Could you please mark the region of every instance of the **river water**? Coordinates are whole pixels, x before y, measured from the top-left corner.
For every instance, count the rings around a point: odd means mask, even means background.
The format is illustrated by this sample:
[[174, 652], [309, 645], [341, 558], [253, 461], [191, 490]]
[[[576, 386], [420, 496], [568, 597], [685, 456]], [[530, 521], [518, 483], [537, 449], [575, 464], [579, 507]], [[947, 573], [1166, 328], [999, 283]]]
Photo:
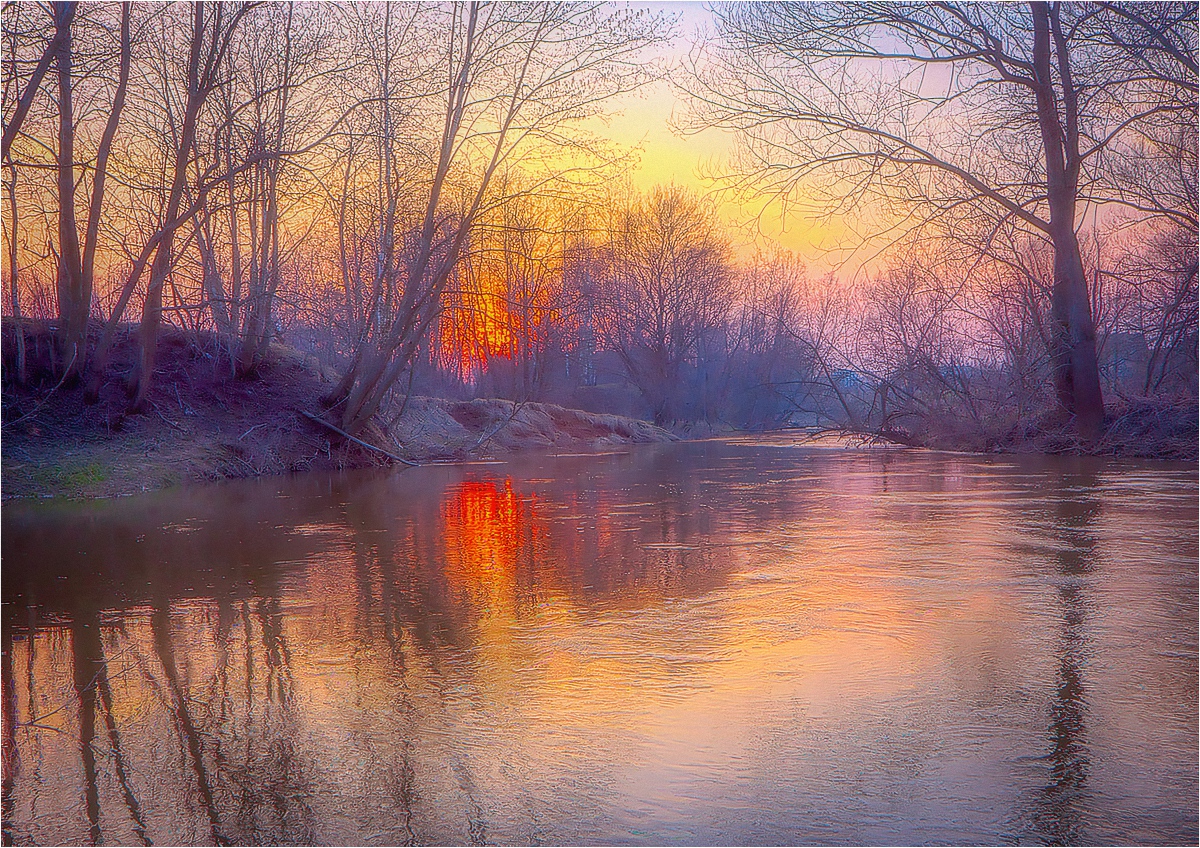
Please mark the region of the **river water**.
[[513, 462], [234, 482], [91, 503], [8, 503], [3, 510], [4, 838], [19, 843], [312, 843], [391, 844], [1195, 843], [1197, 839], [1197, 465], [1068, 458], [973, 457], [918, 451], [862, 451], [736, 440], [641, 447], [608, 455], [516, 458]]

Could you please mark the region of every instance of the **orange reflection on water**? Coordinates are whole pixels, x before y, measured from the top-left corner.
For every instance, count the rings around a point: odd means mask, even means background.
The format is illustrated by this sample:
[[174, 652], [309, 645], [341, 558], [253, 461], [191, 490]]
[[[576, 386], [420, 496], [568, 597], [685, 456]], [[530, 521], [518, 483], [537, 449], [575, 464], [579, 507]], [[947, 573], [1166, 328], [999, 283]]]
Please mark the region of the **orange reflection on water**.
[[522, 567], [527, 573], [545, 551], [545, 531], [536, 521], [537, 505], [534, 496], [520, 496], [514, 490], [511, 477], [502, 482], [465, 480], [448, 492], [441, 505], [447, 582], [455, 596], [466, 597], [484, 613], [512, 615], [519, 588], [518, 581]]

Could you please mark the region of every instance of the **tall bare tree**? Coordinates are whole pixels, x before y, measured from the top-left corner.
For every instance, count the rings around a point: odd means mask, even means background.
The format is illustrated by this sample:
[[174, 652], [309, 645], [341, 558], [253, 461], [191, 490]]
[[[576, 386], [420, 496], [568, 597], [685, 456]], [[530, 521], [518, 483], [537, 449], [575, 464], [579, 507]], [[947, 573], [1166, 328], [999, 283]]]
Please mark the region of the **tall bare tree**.
[[162, 214], [162, 225], [158, 232], [140, 324], [139, 339], [139, 355], [131, 380], [132, 408], [137, 409], [144, 405], [152, 381], [159, 328], [162, 320], [164, 284], [172, 266], [174, 241], [181, 219], [190, 218], [195, 209], [185, 216], [180, 215], [188, 177], [188, 165], [194, 150], [195, 133], [201, 109], [224, 78], [224, 60], [231, 40], [242, 18], [253, 8], [253, 4], [241, 3], [231, 9], [222, 3], [208, 5], [196, 3], [192, 8], [188, 54], [184, 71], [184, 103], [171, 171], [171, 182]]
[[[401, 242], [396, 232], [401, 220], [390, 220], [399, 199], [392, 186], [391, 153], [382, 155], [386, 201], [379, 241], [378, 266], [367, 309], [369, 316], [344, 377], [328, 399], [346, 430], [353, 433], [366, 425], [426, 339], [438, 314], [443, 296], [474, 224], [493, 196], [489, 191], [493, 176], [519, 153], [548, 143], [576, 153], [584, 152], [579, 135], [569, 132], [570, 124], [595, 113], [602, 101], [643, 84], [652, 74], [640, 53], [663, 31], [661, 18], [605, 8], [602, 4], [467, 4], [441, 9], [425, 8], [426, 20], [412, 34], [440, 33], [441, 55], [427, 74], [438, 86], [422, 96], [426, 104], [438, 103], [438, 111], [425, 110], [426, 121], [435, 120], [441, 131], [426, 147], [429, 166], [409, 218], [413, 223]], [[395, 144], [389, 116], [403, 98], [386, 84], [374, 107], [381, 112], [386, 148]], [[390, 75], [390, 63], [379, 68]]]
[[[1148, 122], [1168, 112], [1178, 115], [1178, 92], [1195, 86], [1195, 7], [1186, 4], [1098, 4], [1031, 3], [1027, 4], [890, 3], [734, 5], [718, 11], [723, 41], [696, 75], [701, 121], [741, 130], [747, 140], [744, 177], [785, 196], [802, 186], [811, 191], [823, 177], [832, 208], [846, 209], [869, 197], [899, 216], [915, 214], [925, 222], [951, 226], [964, 215], [989, 216], [997, 227], [1015, 223], [1045, 236], [1055, 248], [1052, 292], [1054, 380], [1058, 401], [1086, 440], [1100, 436], [1104, 415], [1091, 304], [1077, 234], [1086, 202], [1123, 202], [1120, 194], [1103, 190], [1105, 165]], [[1147, 73], [1130, 32], [1158, 46], [1156, 58], [1179, 82], [1163, 81], [1169, 72]]]
[[76, 186], [75, 111], [73, 104], [72, 58], [73, 43], [71, 28], [76, 15], [76, 3], [56, 3], [54, 9], [57, 51], [59, 127], [58, 170], [59, 243], [58, 292], [60, 326], [58, 342], [68, 376], [81, 373], [86, 359], [87, 331], [91, 313], [95, 263], [111, 148], [119, 125], [128, 87], [131, 63], [130, 6], [124, 3], [120, 13], [117, 81], [91, 169], [91, 188], [82, 243], [77, 230], [75, 190]]
[[83, 276], [82, 259], [76, 220], [75, 131], [72, 68], [73, 47], [71, 30], [77, 4], [72, 2], [57, 2], [53, 8], [56, 50], [55, 58], [58, 86], [58, 113], [59, 119], [57, 161], [58, 249], [57, 291], [60, 323], [60, 345], [67, 372], [75, 372], [84, 353], [79, 342], [86, 332], [90, 299]]

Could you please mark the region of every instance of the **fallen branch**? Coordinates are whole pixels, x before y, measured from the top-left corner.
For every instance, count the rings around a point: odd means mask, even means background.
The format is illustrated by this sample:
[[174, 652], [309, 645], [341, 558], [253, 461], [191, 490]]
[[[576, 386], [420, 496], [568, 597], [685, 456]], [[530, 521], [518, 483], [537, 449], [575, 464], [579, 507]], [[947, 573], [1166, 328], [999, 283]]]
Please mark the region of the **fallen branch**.
[[241, 441], [248, 435], [255, 430], [262, 427], [267, 426], [267, 421], [253, 426], [244, 432], [238, 439], [239, 443]]
[[361, 446], [379, 453], [391, 459], [412, 467], [419, 467], [419, 463], [414, 462], [394, 454], [384, 449], [366, 442], [352, 435], [338, 427], [314, 415], [302, 410], [298, 410], [301, 415], [310, 420], [325, 427], [343, 437]]
[[150, 401], [151, 406], [153, 407], [157, 415], [166, 423], [177, 431], [185, 433], [187, 432], [184, 428], [167, 418], [162, 412], [155, 402]]
[[488, 441], [495, 436], [509, 424], [514, 420], [523, 407], [528, 401], [524, 400], [518, 403], [515, 403], [512, 412], [489, 432], [482, 433], [478, 441], [467, 451], [472, 453], [480, 448]]

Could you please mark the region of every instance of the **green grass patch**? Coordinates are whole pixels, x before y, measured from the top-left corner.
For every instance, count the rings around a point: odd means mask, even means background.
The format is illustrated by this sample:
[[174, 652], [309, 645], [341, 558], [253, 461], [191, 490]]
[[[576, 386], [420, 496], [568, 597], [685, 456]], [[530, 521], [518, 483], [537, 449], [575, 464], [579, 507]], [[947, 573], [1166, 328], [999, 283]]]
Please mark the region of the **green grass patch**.
[[39, 468], [31, 470], [30, 477], [34, 485], [48, 494], [70, 494], [77, 490], [86, 489], [107, 481], [111, 475], [111, 470], [96, 461], [83, 464], [65, 464], [61, 466]]

